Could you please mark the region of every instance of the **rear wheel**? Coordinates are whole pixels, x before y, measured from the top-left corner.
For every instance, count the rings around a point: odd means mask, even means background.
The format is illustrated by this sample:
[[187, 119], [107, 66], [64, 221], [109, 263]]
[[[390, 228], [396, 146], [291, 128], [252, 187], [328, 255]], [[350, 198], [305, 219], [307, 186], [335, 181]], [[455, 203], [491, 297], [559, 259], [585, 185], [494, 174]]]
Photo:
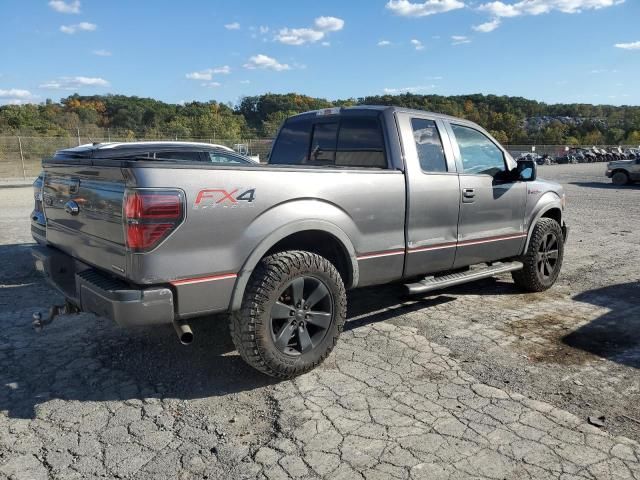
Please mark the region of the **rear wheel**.
[[342, 330], [346, 316], [346, 292], [340, 275], [332, 263], [323, 257], [310, 252], [300, 251], [289, 251], [272, 255], [263, 259], [254, 272], [247, 287], [240, 311], [232, 314], [231, 327], [232, 337], [236, 347], [244, 360], [250, 365], [268, 375], [281, 378], [290, 378], [308, 371], [322, 362], [333, 349]]
[[612, 179], [612, 183], [615, 185], [619, 185], [620, 186], [625, 185], [629, 183], [629, 179], [628, 175], [624, 172], [620, 171], [613, 173]]
[[539, 292], [550, 288], [556, 281], [562, 265], [564, 249], [564, 239], [561, 227], [556, 221], [550, 218], [540, 218], [534, 228], [527, 251], [521, 259], [524, 265], [523, 269], [512, 273], [513, 280], [518, 287], [531, 292]]

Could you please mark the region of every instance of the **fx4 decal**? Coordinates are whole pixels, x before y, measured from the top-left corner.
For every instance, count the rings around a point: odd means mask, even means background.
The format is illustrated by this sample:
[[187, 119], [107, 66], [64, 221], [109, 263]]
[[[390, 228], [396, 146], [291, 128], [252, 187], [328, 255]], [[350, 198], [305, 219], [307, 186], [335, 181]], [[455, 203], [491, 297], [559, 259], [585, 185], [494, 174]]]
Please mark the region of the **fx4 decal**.
[[210, 189], [204, 189], [199, 191], [193, 206], [194, 209], [200, 209], [220, 207], [231, 207], [248, 206], [252, 205], [255, 200], [256, 193], [256, 188], [237, 188], [230, 190], [219, 188], [214, 188]]

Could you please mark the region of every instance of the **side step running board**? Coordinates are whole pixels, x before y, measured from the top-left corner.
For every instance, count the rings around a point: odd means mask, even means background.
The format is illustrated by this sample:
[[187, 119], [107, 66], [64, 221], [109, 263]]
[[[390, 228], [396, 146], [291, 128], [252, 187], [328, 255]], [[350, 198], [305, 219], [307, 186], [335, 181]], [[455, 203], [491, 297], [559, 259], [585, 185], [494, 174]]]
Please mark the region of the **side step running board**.
[[419, 294], [449, 287], [465, 283], [490, 277], [503, 273], [520, 270], [523, 268], [523, 263], [516, 261], [511, 262], [495, 262], [484, 267], [476, 268], [463, 272], [448, 274], [436, 277], [430, 276], [418, 282], [405, 285], [409, 294]]

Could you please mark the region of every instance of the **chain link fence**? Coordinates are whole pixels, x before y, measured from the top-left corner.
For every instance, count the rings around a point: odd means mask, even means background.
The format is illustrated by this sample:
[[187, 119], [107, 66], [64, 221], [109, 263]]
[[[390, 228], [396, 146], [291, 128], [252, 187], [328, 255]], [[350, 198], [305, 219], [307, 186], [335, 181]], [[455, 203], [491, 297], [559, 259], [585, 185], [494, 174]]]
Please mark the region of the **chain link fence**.
[[[42, 159], [52, 156], [58, 150], [68, 148], [87, 143], [112, 142], [128, 142], [138, 140], [127, 137], [119, 138], [112, 135], [108, 138], [66, 137], [13, 136], [0, 136], [0, 180], [27, 180], [34, 179], [40, 172]], [[145, 141], [185, 141], [211, 143], [227, 146], [245, 155], [260, 157], [261, 161], [265, 162], [272, 143], [272, 139], [236, 139], [192, 138], [180, 138], [173, 136], [172, 137], [144, 138]]]
[[[29, 180], [35, 178], [41, 170], [41, 160], [52, 155], [58, 150], [88, 143], [105, 142], [123, 142], [138, 141], [130, 136], [117, 137], [113, 135], [103, 138], [77, 136], [55, 137], [29, 136], [0, 136], [0, 180]], [[146, 137], [140, 140], [153, 141], [187, 141], [213, 143], [227, 146], [243, 154], [251, 156], [258, 156], [262, 162], [266, 161], [267, 156], [271, 148], [272, 139], [226, 139], [195, 137], [184, 138], [173, 136], [150, 138]], [[534, 152], [540, 155], [546, 154], [556, 157], [564, 155], [567, 147], [563, 145], [507, 145], [506, 147], [515, 158], [524, 153]], [[617, 148], [617, 146], [598, 146], [598, 148]], [[593, 145], [578, 148], [592, 149]]]

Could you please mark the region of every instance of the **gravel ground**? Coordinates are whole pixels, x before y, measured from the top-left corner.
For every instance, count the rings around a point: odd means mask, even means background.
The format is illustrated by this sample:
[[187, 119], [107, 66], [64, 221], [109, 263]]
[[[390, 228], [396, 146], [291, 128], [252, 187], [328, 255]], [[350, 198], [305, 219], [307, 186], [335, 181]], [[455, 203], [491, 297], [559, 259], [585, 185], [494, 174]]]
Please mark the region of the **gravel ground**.
[[[562, 276], [556, 286], [543, 294], [520, 294], [507, 276], [451, 289], [421, 298], [403, 298], [397, 285], [356, 291], [350, 295], [350, 321], [334, 353], [322, 367], [293, 381], [276, 382], [247, 368], [234, 351], [223, 316], [207, 318], [195, 323], [196, 341], [190, 348], [180, 347], [171, 328], [125, 331], [90, 315], [60, 317], [39, 336], [30, 329], [31, 314], [61, 300], [32, 270], [29, 249], [29, 219], [32, 197], [30, 188], [0, 189], [0, 228], [0, 478], [367, 478], [640, 478], [640, 355], [639, 186], [613, 188], [603, 176], [603, 163], [542, 167], [540, 176], [561, 182], [567, 190], [570, 233]], [[604, 417], [601, 428], [588, 424], [588, 417]]]

